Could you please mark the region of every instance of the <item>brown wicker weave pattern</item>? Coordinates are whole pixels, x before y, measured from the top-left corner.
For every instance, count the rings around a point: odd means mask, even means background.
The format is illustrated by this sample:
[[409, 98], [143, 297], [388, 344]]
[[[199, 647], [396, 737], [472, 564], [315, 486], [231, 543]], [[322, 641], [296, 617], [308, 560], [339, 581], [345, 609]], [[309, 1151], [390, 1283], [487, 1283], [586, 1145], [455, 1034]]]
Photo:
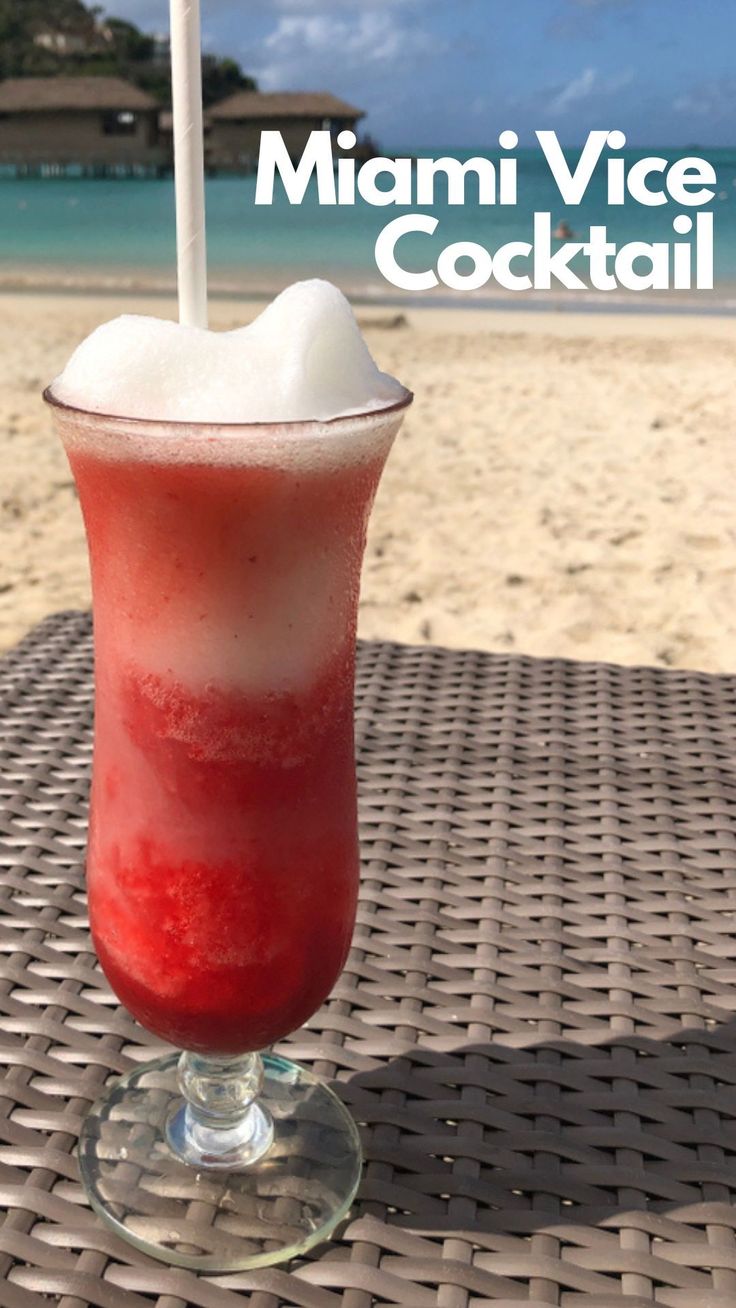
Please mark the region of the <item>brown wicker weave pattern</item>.
[[736, 1123], [734, 912], [736, 908], [736, 679], [372, 644], [361, 649], [358, 719], [365, 866], [361, 913], [350, 963], [330, 1003], [289, 1042], [291, 1053], [335, 1079], [364, 1132], [367, 1164], [359, 1202], [341, 1240], [291, 1268], [204, 1279], [154, 1263], [116, 1240], [89, 1212], [78, 1181], [73, 1149], [81, 1118], [107, 1077], [151, 1053], [153, 1042], [117, 1007], [89, 951], [80, 865], [90, 744], [90, 643], [87, 617], [71, 614], [48, 620], [5, 660], [0, 682], [3, 769], [1, 967], [2, 1056], [6, 1071], [0, 1122], [0, 1201], [8, 1213], [0, 1238], [0, 1304], [18, 1308], [51, 1301], [65, 1308], [237, 1307], [373, 1308], [374, 1304], [458, 1308], [533, 1303], [578, 1308], [664, 1304], [685, 1308], [733, 1308], [736, 1303]]

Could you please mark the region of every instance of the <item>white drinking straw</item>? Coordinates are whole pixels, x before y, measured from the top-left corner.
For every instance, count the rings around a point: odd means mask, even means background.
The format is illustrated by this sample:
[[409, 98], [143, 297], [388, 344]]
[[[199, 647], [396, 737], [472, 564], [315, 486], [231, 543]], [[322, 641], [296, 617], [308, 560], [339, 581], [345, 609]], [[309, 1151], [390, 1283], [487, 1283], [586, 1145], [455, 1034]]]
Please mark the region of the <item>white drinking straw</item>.
[[200, 7], [199, 0], [170, 0], [173, 127], [177, 239], [177, 256], [179, 319], [182, 324], [204, 328], [208, 326], [205, 219]]

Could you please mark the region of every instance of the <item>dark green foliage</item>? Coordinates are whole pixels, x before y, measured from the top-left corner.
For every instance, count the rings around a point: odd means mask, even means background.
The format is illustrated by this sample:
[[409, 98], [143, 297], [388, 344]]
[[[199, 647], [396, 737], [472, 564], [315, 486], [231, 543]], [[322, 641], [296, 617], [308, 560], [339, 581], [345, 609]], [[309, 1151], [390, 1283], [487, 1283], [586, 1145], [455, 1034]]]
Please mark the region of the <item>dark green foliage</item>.
[[90, 33], [94, 30], [95, 16], [80, 0], [0, 0], [0, 74], [3, 78], [13, 76], [48, 75], [60, 71], [60, 57], [34, 44], [35, 33], [53, 26], [54, 30], [67, 33]]
[[231, 58], [220, 58], [210, 55], [203, 57], [203, 98], [205, 106], [212, 104], [241, 89], [252, 90], [257, 89], [255, 80], [244, 73], [237, 62]]
[[[130, 22], [104, 16], [100, 6], [83, 4], [81, 0], [0, 0], [0, 78], [32, 76], [79, 75], [115, 75], [134, 82], [166, 104], [170, 102], [170, 71], [167, 63], [155, 58], [155, 41]], [[203, 93], [206, 106], [239, 89], [255, 89], [255, 83], [233, 59], [207, 55], [203, 60]], [[34, 38], [41, 32], [55, 32], [86, 39], [87, 48], [81, 52], [61, 54], [37, 45]]]
[[134, 25], [126, 21], [110, 18], [104, 24], [107, 31], [111, 34], [112, 40], [111, 45], [120, 64], [130, 65], [136, 62], [147, 62], [153, 58], [155, 44], [153, 38], [144, 34]]

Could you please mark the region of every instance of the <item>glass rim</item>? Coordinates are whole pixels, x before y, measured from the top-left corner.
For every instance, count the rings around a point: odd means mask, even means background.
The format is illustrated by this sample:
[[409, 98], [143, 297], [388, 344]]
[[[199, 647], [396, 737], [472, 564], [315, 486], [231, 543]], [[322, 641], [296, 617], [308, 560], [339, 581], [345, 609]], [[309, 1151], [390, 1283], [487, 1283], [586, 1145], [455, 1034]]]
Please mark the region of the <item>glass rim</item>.
[[176, 431], [193, 430], [205, 431], [218, 430], [229, 434], [270, 431], [276, 429], [285, 429], [290, 432], [306, 432], [320, 430], [325, 427], [335, 427], [394, 416], [408, 408], [414, 400], [414, 392], [402, 386], [403, 393], [400, 399], [390, 404], [324, 419], [277, 420], [245, 422], [215, 421], [124, 416], [117, 414], [109, 414], [67, 403], [54, 395], [53, 382], [43, 390], [42, 397], [45, 403], [59, 412], [88, 421], [100, 421], [129, 433], [132, 425], [147, 430], [166, 428]]

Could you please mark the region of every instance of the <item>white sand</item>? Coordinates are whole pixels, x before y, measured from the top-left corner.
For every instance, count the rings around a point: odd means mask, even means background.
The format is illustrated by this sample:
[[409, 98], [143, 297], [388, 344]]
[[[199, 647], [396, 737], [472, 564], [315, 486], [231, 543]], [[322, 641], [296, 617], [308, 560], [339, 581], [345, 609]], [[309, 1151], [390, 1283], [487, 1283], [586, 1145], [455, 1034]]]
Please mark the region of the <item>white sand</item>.
[[[362, 635], [579, 658], [736, 671], [736, 527], [731, 503], [736, 479], [736, 339], [728, 318], [417, 310], [409, 312], [407, 327], [374, 326], [366, 334], [378, 364], [415, 389], [417, 400], [390, 460], [374, 513], [366, 559], [360, 629]], [[89, 605], [88, 575], [81, 519], [71, 477], [40, 400], [40, 390], [62, 367], [77, 342], [99, 322], [122, 312], [175, 314], [169, 299], [4, 294], [0, 299], [0, 440], [2, 444], [0, 645], [7, 646], [49, 611]], [[212, 325], [231, 328], [253, 315], [246, 305], [216, 301]], [[360, 320], [390, 320], [392, 310], [365, 310]]]

